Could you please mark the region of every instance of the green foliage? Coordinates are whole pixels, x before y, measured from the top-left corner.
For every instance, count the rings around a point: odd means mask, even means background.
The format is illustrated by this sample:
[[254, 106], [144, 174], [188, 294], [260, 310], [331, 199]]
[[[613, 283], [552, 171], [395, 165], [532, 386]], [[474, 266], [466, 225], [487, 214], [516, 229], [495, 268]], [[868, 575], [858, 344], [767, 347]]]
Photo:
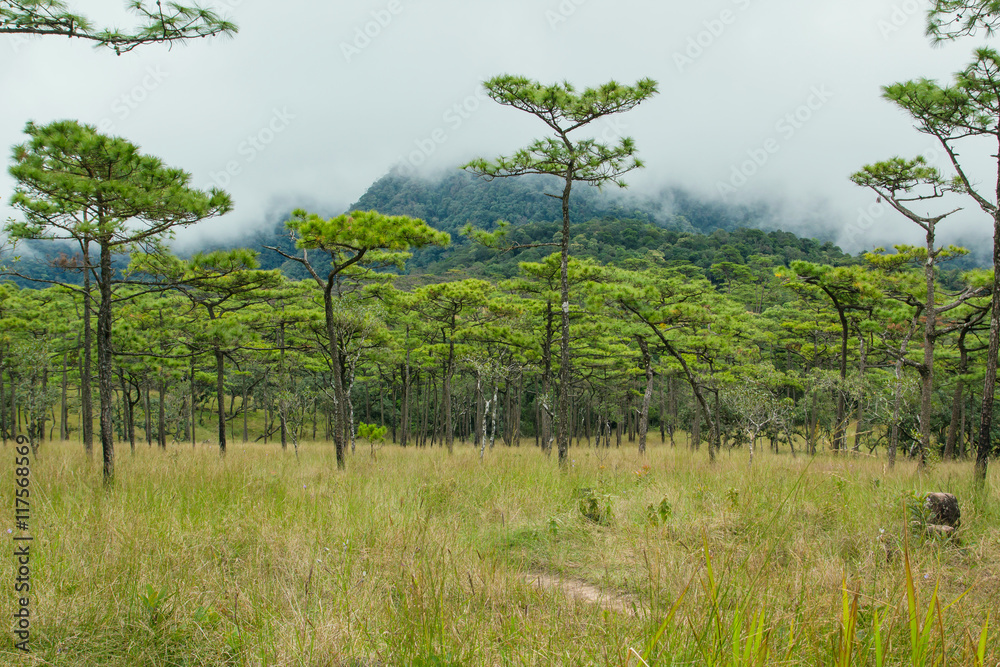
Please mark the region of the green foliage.
[[156, 590], [152, 585], [147, 583], [144, 591], [137, 593], [138, 599], [148, 619], [149, 625], [154, 628], [157, 625], [169, 615], [165, 605], [170, 598], [175, 594], [171, 593], [168, 595], [166, 587]]
[[550, 175], [596, 185], [612, 183], [625, 188], [621, 176], [643, 165], [635, 156], [635, 142], [629, 137], [621, 137], [616, 145], [603, 144], [593, 139], [580, 139], [573, 143], [566, 140], [570, 133], [608, 115], [629, 111], [658, 92], [656, 82], [650, 79], [642, 79], [633, 86], [622, 85], [614, 81], [578, 92], [570, 83], [547, 85], [518, 76], [502, 75], [484, 82], [488, 95], [497, 102], [529, 113], [541, 119], [557, 136], [538, 140], [509, 157], [500, 157], [491, 162], [480, 158], [470, 162], [463, 168], [487, 179], [534, 174]]
[[163, 5], [159, 2], [152, 4], [137, 0], [126, 3], [128, 8], [142, 23], [126, 33], [116, 28], [97, 28], [84, 16], [68, 12], [66, 3], [59, 0], [31, 0], [27, 2], [0, 2], [0, 34], [25, 34], [69, 37], [93, 41], [97, 47], [104, 46], [111, 48], [119, 55], [144, 44], [173, 42], [219, 35], [231, 35], [237, 32], [237, 26], [214, 11], [197, 6], [186, 6], [173, 2]]
[[361, 422], [358, 426], [357, 433], [358, 437], [362, 439], [367, 440], [373, 443], [380, 443], [384, 441], [388, 428], [384, 426], [379, 426], [375, 424], [368, 424]]
[[18, 183], [11, 204], [26, 214], [26, 222], [9, 225], [8, 230], [15, 238], [87, 238], [116, 248], [136, 243], [155, 244], [175, 227], [193, 224], [207, 217], [224, 214], [232, 209], [232, 202], [227, 194], [217, 189], [204, 192], [189, 187], [190, 175], [182, 170], [165, 166], [159, 158], [140, 153], [138, 147], [124, 139], [100, 134], [94, 126], [71, 121], [58, 121], [42, 126], [29, 122], [24, 129], [31, 141], [13, 148], [13, 164], [8, 171]]
[[933, 0], [931, 9], [928, 15], [928, 23], [927, 32], [935, 41], [954, 40], [960, 37], [974, 35], [981, 31], [991, 36], [1000, 25], [1000, 0]]
[[925, 503], [928, 494], [912, 491], [904, 497], [904, 501], [908, 516], [909, 526], [912, 533], [921, 538], [927, 537], [927, 527], [931, 525], [932, 517], [931, 511]]
[[658, 505], [651, 504], [647, 506], [646, 511], [647, 520], [653, 525], [657, 525], [666, 524], [673, 516], [673, 506], [665, 496]]
[[601, 493], [599, 489], [586, 487], [578, 490], [578, 507], [581, 515], [590, 521], [602, 526], [610, 526], [613, 520], [613, 513], [611, 505], [611, 494]]

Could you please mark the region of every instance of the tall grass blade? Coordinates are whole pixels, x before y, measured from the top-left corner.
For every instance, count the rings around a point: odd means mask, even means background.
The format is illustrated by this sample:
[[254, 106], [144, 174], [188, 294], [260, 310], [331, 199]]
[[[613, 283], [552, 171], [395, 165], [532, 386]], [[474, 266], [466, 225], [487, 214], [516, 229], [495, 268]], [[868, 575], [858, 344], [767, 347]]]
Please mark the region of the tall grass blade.
[[847, 587], [845, 577], [842, 581], [842, 631], [836, 659], [836, 667], [850, 667], [857, 629], [859, 592], [855, 592], [853, 600]]
[[653, 651], [662, 638], [667, 628], [672, 621], [693, 581], [693, 577], [685, 587], [674, 603], [652, 639], [646, 647], [641, 657], [644, 663], [651, 658], [652, 651]]
[[989, 623], [989, 613], [987, 613], [987, 617], [982, 629], [979, 641], [975, 658], [976, 667], [985, 667], [985, 659], [988, 635]]

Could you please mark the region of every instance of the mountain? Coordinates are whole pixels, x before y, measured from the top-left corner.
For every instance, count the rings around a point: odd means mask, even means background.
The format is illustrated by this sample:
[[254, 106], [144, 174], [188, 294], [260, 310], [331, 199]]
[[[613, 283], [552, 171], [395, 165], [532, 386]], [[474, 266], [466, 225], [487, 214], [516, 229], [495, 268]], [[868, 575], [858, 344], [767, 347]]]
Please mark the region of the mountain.
[[[485, 229], [492, 229], [499, 219], [514, 224], [561, 221], [561, 202], [551, 195], [561, 195], [562, 183], [558, 178], [543, 176], [528, 176], [485, 181], [460, 170], [436, 180], [428, 180], [391, 173], [376, 181], [350, 210], [377, 210], [383, 213], [421, 218], [437, 229], [455, 234], [468, 224]], [[617, 190], [603, 190], [577, 183], [571, 196], [571, 221], [578, 222], [603, 218], [631, 219], [678, 231], [709, 233], [717, 229], [731, 230], [741, 227], [766, 227], [770, 221], [770, 210], [766, 205], [744, 206], [704, 201], [678, 188], [667, 188], [657, 197], [644, 197]]]
[[[772, 265], [786, 265], [795, 258], [834, 265], [858, 261], [829, 242], [797, 237], [794, 233], [760, 229], [773, 226], [774, 212], [767, 204], [748, 206], [706, 201], [678, 188], [665, 188], [658, 197], [640, 196], [620, 191], [603, 191], [580, 184], [574, 188], [571, 203], [572, 234], [570, 247], [574, 256], [623, 265], [692, 264], [706, 272], [717, 262], [749, 263], [754, 257], [769, 258]], [[492, 230], [499, 219], [510, 222], [509, 241], [520, 244], [550, 243], [561, 236], [561, 203], [549, 195], [561, 192], [561, 182], [549, 177], [524, 177], [485, 181], [459, 171], [432, 181], [391, 173], [375, 182], [350, 209], [418, 217], [453, 236], [451, 247], [416, 250], [405, 271], [421, 281], [440, 279], [444, 276], [510, 277], [516, 273], [520, 261], [538, 261], [557, 249], [549, 246], [499, 253], [470, 243], [460, 232], [467, 224]], [[296, 252], [281, 215], [270, 226], [232, 240], [203, 245], [197, 249], [205, 252], [243, 246], [260, 252], [261, 269], [281, 268], [290, 278], [306, 279], [304, 267], [265, 247], [274, 246], [292, 255]], [[71, 244], [24, 242], [25, 256], [20, 267], [24, 273], [45, 279], [79, 282], [80, 272], [65, 272], [66, 259], [78, 253]], [[126, 256], [116, 258], [119, 269], [127, 264]]]

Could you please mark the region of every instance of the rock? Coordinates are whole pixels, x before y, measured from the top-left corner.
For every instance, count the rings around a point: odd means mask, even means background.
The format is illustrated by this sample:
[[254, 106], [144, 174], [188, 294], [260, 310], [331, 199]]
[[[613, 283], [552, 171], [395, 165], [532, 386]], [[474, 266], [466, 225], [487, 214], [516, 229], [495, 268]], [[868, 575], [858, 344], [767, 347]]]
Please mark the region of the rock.
[[[930, 523], [937, 527], [946, 526], [954, 529], [959, 527], [961, 522], [961, 514], [957, 498], [953, 494], [945, 493], [930, 493], [925, 496], [924, 506], [930, 515]], [[928, 532], [932, 526], [928, 525]]]

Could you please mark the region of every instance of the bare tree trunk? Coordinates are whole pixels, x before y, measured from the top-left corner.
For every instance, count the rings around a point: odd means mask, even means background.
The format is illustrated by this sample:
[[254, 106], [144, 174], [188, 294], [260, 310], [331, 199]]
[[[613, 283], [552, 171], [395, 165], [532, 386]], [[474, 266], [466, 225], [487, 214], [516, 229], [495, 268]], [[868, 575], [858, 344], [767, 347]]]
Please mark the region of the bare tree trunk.
[[981, 489], [985, 488], [989, 460], [992, 447], [992, 423], [998, 356], [1000, 349], [1000, 213], [994, 213], [994, 243], [993, 264], [995, 268], [991, 302], [990, 325], [990, 334], [986, 360], [985, 377], [979, 431], [977, 442], [977, 456], [974, 475], [977, 487]]
[[902, 358], [896, 362], [894, 375], [896, 380], [892, 422], [889, 447], [887, 453], [887, 463], [889, 468], [893, 468], [895, 463], [895, 459], [899, 444], [899, 427], [901, 415], [901, 410], [903, 387], [902, 377], [903, 363]]
[[569, 436], [568, 431], [569, 407], [569, 386], [571, 374], [570, 363], [570, 304], [568, 270], [570, 231], [569, 202], [575, 163], [571, 158], [567, 168], [562, 201], [563, 224], [560, 245], [561, 252], [560, 271], [561, 319], [560, 371], [557, 432], [558, 460], [561, 467], [566, 467], [568, 463]]
[[965, 339], [968, 329], [963, 328], [959, 334], [958, 345], [960, 352], [959, 366], [957, 370], [957, 379], [953, 401], [951, 418], [948, 430], [944, 454], [946, 460], [956, 459], [956, 439], [961, 432], [958, 428], [964, 402], [964, 382], [962, 378], [968, 369], [968, 352], [965, 346]]
[[245, 444], [248, 440], [248, 414], [249, 410], [248, 401], [248, 385], [246, 380], [244, 380], [242, 396], [242, 405], [241, 405], [243, 416], [243, 433], [242, 442]]
[[192, 447], [193, 449], [196, 445], [196, 393], [195, 380], [196, 376], [195, 367], [195, 357], [191, 358], [189, 381], [190, 383], [189, 389], [190, 393], [190, 432], [185, 434], [189, 436]]
[[[646, 443], [648, 428], [648, 424], [649, 408], [652, 396], [654, 375], [653, 373], [651, 356], [649, 352], [647, 341], [640, 336], [636, 338], [642, 353], [646, 379], [646, 384], [640, 416], [638, 429], [639, 433], [639, 453], [644, 455], [646, 451]], [[661, 388], [661, 400], [662, 398], [662, 386]], [[662, 417], [661, 419], [661, 429], [662, 427]]]
[[[411, 378], [410, 375], [410, 352], [407, 344], [406, 362], [403, 371], [403, 380], [401, 404], [401, 433], [400, 440], [401, 446], [406, 447], [409, 439], [410, 403]], [[407, 339], [408, 335], [409, 327], [407, 327]]]
[[[499, 388], [497, 382], [494, 385], [494, 391], [492, 401], [493, 408], [491, 429], [490, 442], [489, 446], [491, 450], [493, 449], [497, 432], [498, 392]], [[489, 409], [487, 405], [487, 411]]]
[[454, 361], [454, 341], [449, 343], [449, 357], [447, 362], [443, 371], [443, 388], [442, 386], [445, 429], [445, 440], [448, 453], [453, 455], [454, 449], [454, 431], [452, 417], [452, 400], [451, 389], [452, 369]]
[[693, 422], [690, 432], [691, 444], [691, 448], [697, 451], [700, 447], [701, 441], [701, 413], [702, 407], [696, 395], [694, 397]]
[[150, 389], [150, 381], [148, 375], [144, 382], [144, 405], [145, 433], [147, 446], [151, 448], [152, 442], [151, 406]]
[[216, 364], [216, 390], [218, 409], [218, 437], [220, 456], [226, 456], [227, 438], [227, 428], [224, 402], [225, 398], [224, 375], [224, 356], [221, 349], [216, 348], [214, 352]]
[[[68, 408], [68, 352], [64, 352], [63, 358], [61, 384], [60, 424], [60, 440], [65, 441], [69, 439], [68, 418], [69, 411]], [[0, 396], [0, 404], [2, 404], [2, 396]], [[2, 423], [0, 423], [0, 428], [2, 428]]]
[[481, 437], [485, 432], [485, 421], [484, 400], [482, 388], [482, 373], [477, 368], [476, 373], [476, 379], [475, 406], [476, 410], [475, 415], [475, 434], [474, 445], [483, 445], [483, 441]]
[[120, 374], [120, 384], [122, 392], [122, 402], [123, 430], [127, 435], [129, 442], [131, 452], [134, 456], [135, 450], [134, 423], [134, 404], [131, 399], [131, 386], [126, 380], [124, 372]]
[[860, 452], [860, 446], [862, 434], [864, 427], [864, 403], [865, 397], [864, 388], [864, 384], [866, 369], [866, 364], [868, 351], [866, 347], [864, 336], [859, 336], [859, 353], [860, 357], [859, 378], [859, 390], [856, 419], [857, 420], [853, 451], [856, 453]]
[[81, 428], [84, 448], [89, 458], [93, 456], [94, 437], [93, 428], [92, 371], [93, 326], [91, 318], [92, 302], [92, 296], [91, 275], [89, 253], [89, 239], [85, 239], [82, 247], [84, 268], [83, 275], [83, 335], [84, 335], [80, 386], [81, 408]]
[[166, 450], [166, 422], [165, 413], [166, 391], [166, 383], [161, 366], [160, 373], [158, 412], [158, 446], [162, 449]]
[[5, 447], [8, 439], [8, 417], [4, 378], [4, 349], [0, 346], [0, 436]]
[[112, 299], [112, 284], [113, 272], [111, 250], [109, 244], [101, 244], [100, 265], [101, 280], [99, 286], [101, 300], [99, 305], [97, 345], [98, 351], [98, 379], [100, 402], [100, 425], [102, 448], [103, 478], [105, 485], [110, 485], [114, 478], [113, 392]]

